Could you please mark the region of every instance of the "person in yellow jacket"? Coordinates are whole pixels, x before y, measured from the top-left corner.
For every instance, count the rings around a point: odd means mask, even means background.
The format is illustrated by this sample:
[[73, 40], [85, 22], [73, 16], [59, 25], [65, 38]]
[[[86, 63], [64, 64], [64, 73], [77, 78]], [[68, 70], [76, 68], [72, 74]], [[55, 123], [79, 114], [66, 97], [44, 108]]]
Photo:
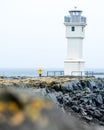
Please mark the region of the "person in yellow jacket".
[[38, 70], [39, 77], [41, 77], [43, 73], [43, 70], [41, 69]]

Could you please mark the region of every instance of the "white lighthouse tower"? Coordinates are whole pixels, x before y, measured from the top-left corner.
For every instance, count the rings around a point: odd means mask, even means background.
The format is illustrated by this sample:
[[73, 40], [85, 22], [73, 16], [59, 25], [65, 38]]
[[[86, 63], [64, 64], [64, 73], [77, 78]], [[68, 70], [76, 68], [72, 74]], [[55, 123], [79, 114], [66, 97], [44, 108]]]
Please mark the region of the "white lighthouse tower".
[[64, 19], [64, 23], [66, 27], [66, 31], [67, 45], [67, 56], [65, 61], [64, 62], [64, 74], [70, 76], [68, 75], [80, 76], [82, 71], [84, 71], [84, 67], [85, 61], [84, 62], [82, 54], [83, 46], [83, 42], [85, 31], [86, 21], [86, 17], [81, 16], [82, 12], [83, 11], [79, 10], [73, 9], [75, 10], [70, 10], [69, 13], [70, 15], [69, 16], [65, 16]]

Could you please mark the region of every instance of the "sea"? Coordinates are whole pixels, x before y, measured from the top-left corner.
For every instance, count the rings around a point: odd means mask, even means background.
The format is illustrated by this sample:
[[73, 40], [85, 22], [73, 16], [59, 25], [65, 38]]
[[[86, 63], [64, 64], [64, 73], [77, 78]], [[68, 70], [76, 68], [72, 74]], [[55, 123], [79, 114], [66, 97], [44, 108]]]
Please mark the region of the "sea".
[[0, 76], [4, 76], [8, 77], [17, 76], [24, 77], [22, 76], [33, 77], [38, 77], [39, 76], [38, 71], [40, 69], [42, 69], [43, 73], [42, 76], [47, 76], [47, 72], [59, 71], [63, 71], [63, 69], [61, 68], [0, 68]]
[[[38, 71], [40, 68], [0, 68], [0, 76], [13, 77], [14, 76], [19, 77], [17, 76], [24, 77], [22, 76], [29, 77], [39, 77]], [[47, 72], [49, 72], [50, 76], [53, 76], [55, 71], [56, 73], [57, 71], [56, 76], [61, 76], [62, 73], [60, 73], [64, 71], [64, 69], [62, 68], [41, 68], [43, 71], [42, 77], [43, 76], [47, 76]], [[93, 73], [91, 72], [98, 73], [104, 73], [104, 70], [104, 69], [97, 69], [87, 68], [84, 70], [89, 72]], [[94, 77], [99, 77], [103, 78], [104, 76], [104, 74], [102, 75], [97, 75]]]

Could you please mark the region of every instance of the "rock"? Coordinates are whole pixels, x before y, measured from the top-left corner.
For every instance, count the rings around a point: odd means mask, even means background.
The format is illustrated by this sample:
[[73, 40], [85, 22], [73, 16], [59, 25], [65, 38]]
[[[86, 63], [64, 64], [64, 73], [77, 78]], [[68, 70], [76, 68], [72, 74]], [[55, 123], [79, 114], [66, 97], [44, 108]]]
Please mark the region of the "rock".
[[96, 105], [99, 106], [101, 106], [103, 103], [103, 99], [101, 94], [98, 94], [96, 97], [95, 102], [96, 100]]
[[79, 81], [75, 80], [77, 81], [64, 82], [66, 83], [62, 84], [63, 91], [64, 90], [68, 92], [70, 92], [78, 90], [82, 90], [82, 87]]
[[[95, 128], [91, 127], [90, 127], [87, 125], [85, 125], [81, 122], [76, 119], [70, 115], [63, 113], [60, 109], [56, 108], [52, 102], [46, 99], [38, 97], [31, 96], [31, 92], [28, 93], [26, 97], [20, 90], [16, 91], [15, 90], [11, 90], [9, 91], [0, 91], [0, 129], [3, 130], [64, 130], [95, 130]], [[27, 90], [30, 91], [30, 89]]]
[[93, 116], [94, 112], [93, 110], [88, 110], [86, 111], [88, 115]]
[[95, 110], [94, 112], [94, 116], [97, 118], [101, 118], [102, 116], [101, 112], [99, 110]]
[[58, 104], [57, 98], [56, 97], [54, 93], [48, 93], [46, 97], [51, 101], [56, 104]]
[[93, 118], [89, 116], [83, 116], [83, 118], [87, 120], [88, 121], [94, 120], [93, 119]]
[[58, 92], [59, 91], [61, 91], [61, 84], [54, 84], [52, 87], [51, 85], [52, 89], [53, 89]]
[[72, 83], [68, 82], [64, 82], [66, 83], [62, 84], [62, 89], [63, 91], [72, 92], [74, 90], [73, 87]]
[[78, 101], [76, 100], [72, 100], [71, 103], [71, 105], [78, 105]]
[[86, 82], [82, 80], [80, 80], [80, 83], [83, 89], [87, 86]]
[[95, 86], [96, 88], [96, 85], [94, 81], [92, 80], [88, 81], [87, 80], [87, 85], [92, 91]]
[[45, 96], [43, 97], [47, 96], [47, 92], [45, 88], [41, 88], [43, 89], [38, 89], [41, 91], [39, 93], [43, 96]]
[[78, 81], [77, 85], [81, 91], [82, 89], [83, 91], [83, 88], [80, 82]]
[[104, 124], [104, 114], [101, 118], [101, 122], [102, 120]]
[[85, 103], [86, 105], [89, 99], [84, 97], [81, 97], [80, 102], [81, 103]]
[[75, 92], [76, 91], [79, 90], [80, 92], [80, 90], [78, 86], [73, 84], [73, 88]]
[[72, 110], [76, 111], [74, 112], [79, 112], [79, 107], [75, 105], [74, 105], [70, 108], [72, 108]]
[[63, 96], [63, 104], [69, 106], [71, 104], [72, 100], [72, 98], [68, 96], [70, 95], [68, 94], [67, 94]]
[[91, 92], [90, 88], [86, 87], [85, 88], [85, 92], [90, 93], [91, 93]]
[[[104, 126], [104, 122], [100, 121], [99, 124], [103, 126]], [[104, 129], [103, 127], [102, 130]]]
[[63, 95], [61, 94], [55, 97], [57, 98], [57, 99], [60, 104], [63, 104]]
[[96, 102], [95, 101], [96, 95], [92, 95], [94, 94], [90, 95], [89, 94], [89, 99], [87, 104], [93, 106], [91, 107], [96, 107]]
[[74, 91], [79, 90], [81, 90], [81, 88], [79, 84], [80, 84], [79, 81], [75, 80], [77, 81], [73, 81], [71, 82], [73, 87]]
[[103, 79], [99, 79], [95, 81], [97, 82], [96, 83], [99, 89], [100, 87], [100, 89], [104, 88], [104, 84], [102, 80]]
[[85, 109], [81, 108], [79, 110], [82, 115], [85, 116], [87, 115], [87, 112], [86, 114]]

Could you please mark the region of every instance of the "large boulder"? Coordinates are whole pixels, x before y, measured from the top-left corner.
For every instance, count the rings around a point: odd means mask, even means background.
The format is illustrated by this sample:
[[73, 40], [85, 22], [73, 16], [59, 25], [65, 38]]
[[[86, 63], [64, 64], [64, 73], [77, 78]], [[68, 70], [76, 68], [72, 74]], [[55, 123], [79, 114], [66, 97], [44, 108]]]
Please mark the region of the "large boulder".
[[[25, 95], [25, 94], [18, 91], [7, 90], [5, 91], [1, 91], [0, 94], [0, 129], [3, 130], [43, 130], [84, 130], [92, 130], [96, 128], [91, 128], [86, 125], [85, 125], [82, 123], [81, 123], [73, 117], [71, 116], [69, 116], [62, 112], [60, 109], [56, 108], [52, 102], [46, 99], [34, 96], [31, 96], [31, 94]], [[28, 91], [30, 91], [29, 88]]]

